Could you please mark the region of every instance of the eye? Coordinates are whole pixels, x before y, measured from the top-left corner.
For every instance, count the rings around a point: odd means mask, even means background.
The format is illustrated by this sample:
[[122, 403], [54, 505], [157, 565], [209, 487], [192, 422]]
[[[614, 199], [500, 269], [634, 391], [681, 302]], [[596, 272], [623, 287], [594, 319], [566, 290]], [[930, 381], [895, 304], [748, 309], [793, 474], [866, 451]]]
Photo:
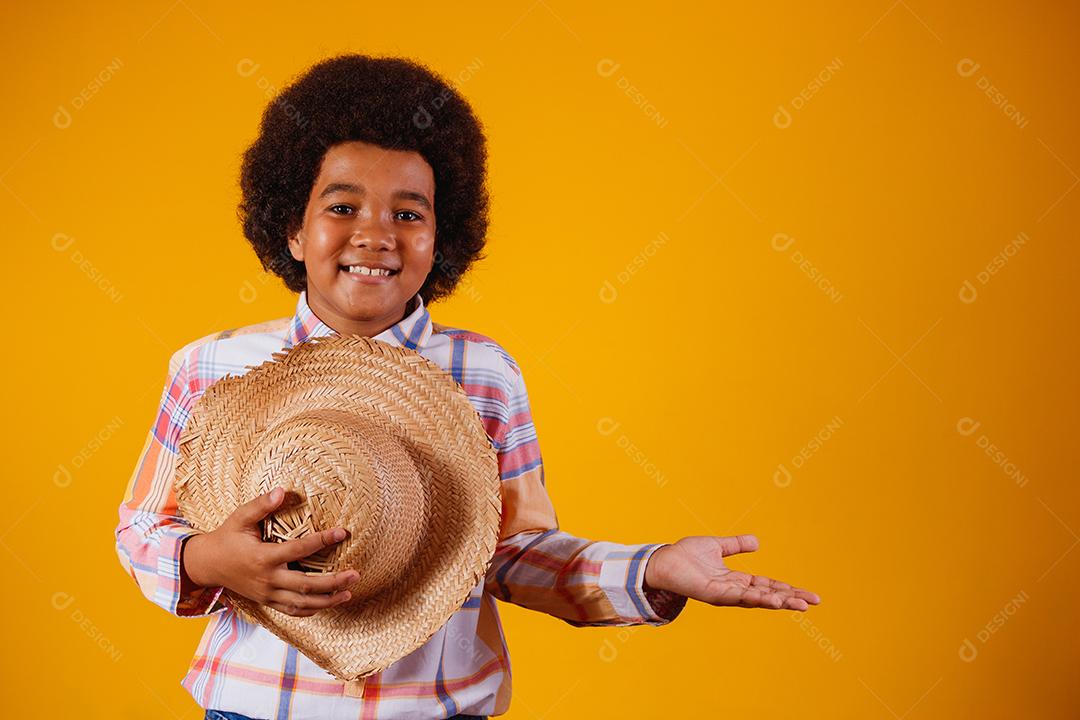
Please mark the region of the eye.
[[415, 220], [407, 218], [404, 218], [410, 222], [418, 220], [423, 218], [418, 214], [413, 211], [409, 210], [404, 210], [397, 213], [399, 216], [403, 214], [414, 216]]
[[335, 211], [336, 208], [345, 208], [350, 211], [352, 210], [351, 206], [342, 204], [335, 204], [328, 209], [332, 212], [335, 212], [335, 214], [340, 214]]

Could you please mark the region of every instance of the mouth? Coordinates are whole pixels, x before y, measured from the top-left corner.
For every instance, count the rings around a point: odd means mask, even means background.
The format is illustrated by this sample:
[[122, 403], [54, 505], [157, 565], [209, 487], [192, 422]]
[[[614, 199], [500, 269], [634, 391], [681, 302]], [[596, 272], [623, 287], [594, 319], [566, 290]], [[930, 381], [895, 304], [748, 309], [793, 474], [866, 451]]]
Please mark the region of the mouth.
[[347, 276], [349, 280], [365, 284], [380, 284], [389, 282], [400, 273], [400, 270], [392, 270], [384, 268], [378, 268], [362, 265], [340, 265], [338, 270]]

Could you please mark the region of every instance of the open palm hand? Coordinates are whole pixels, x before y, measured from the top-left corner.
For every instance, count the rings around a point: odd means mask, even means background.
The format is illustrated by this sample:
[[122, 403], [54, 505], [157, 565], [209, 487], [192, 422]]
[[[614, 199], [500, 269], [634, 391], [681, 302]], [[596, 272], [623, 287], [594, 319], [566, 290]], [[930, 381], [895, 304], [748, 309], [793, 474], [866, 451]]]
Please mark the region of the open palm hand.
[[756, 535], [747, 534], [735, 536], [690, 536], [659, 549], [652, 555], [646, 568], [645, 582], [648, 586], [678, 594], [717, 606], [734, 606], [752, 608], [807, 610], [810, 604], [819, 605], [820, 599], [817, 594], [762, 575], [755, 575], [730, 569], [726, 566], [724, 558], [734, 554], [752, 552], [758, 549], [759, 545]]

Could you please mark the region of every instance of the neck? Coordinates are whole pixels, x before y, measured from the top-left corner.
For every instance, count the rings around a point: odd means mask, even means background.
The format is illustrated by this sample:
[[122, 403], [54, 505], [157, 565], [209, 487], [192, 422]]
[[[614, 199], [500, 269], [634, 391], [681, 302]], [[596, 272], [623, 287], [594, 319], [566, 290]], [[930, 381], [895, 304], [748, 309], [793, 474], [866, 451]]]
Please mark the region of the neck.
[[344, 316], [336, 312], [327, 304], [323, 302], [321, 296], [311, 294], [309, 289], [308, 296], [308, 303], [311, 310], [319, 320], [341, 335], [359, 335], [365, 337], [373, 337], [400, 322], [416, 308], [415, 296], [405, 304], [404, 310], [384, 317], [360, 320]]

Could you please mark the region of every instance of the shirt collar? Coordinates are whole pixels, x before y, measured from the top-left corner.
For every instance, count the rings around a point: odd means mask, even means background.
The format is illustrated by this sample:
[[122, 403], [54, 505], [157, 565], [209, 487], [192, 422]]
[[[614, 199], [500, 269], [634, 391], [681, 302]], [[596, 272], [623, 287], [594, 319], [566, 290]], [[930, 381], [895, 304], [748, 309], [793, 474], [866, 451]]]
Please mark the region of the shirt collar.
[[[425, 306], [421, 296], [418, 292], [413, 299], [415, 307], [404, 319], [372, 337], [377, 340], [414, 350], [422, 348], [432, 333], [432, 324], [429, 312]], [[318, 318], [307, 303], [306, 290], [300, 292], [296, 307], [296, 311], [290, 323], [286, 338], [287, 348], [311, 338], [339, 334], [335, 330]]]

